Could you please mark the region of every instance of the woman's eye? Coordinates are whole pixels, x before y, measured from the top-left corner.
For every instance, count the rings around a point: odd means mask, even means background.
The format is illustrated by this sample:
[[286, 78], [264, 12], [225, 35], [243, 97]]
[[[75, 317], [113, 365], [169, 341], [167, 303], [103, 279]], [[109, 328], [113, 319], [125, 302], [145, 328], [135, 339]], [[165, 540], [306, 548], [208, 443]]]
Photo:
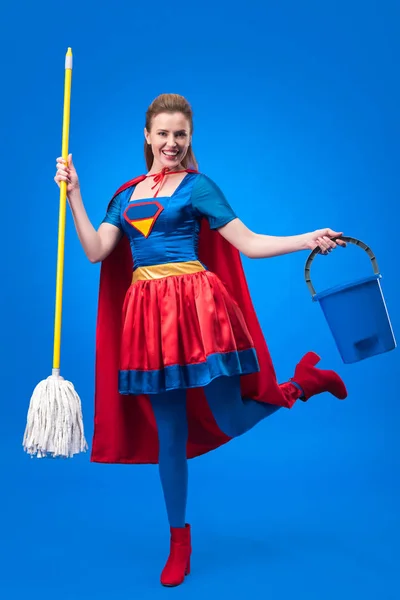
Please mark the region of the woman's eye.
[[[176, 137], [186, 137], [187, 134], [184, 132], [180, 132], [176, 134]], [[163, 137], [164, 137], [168, 134], [165, 132], [158, 132], [158, 136], [159, 135]]]

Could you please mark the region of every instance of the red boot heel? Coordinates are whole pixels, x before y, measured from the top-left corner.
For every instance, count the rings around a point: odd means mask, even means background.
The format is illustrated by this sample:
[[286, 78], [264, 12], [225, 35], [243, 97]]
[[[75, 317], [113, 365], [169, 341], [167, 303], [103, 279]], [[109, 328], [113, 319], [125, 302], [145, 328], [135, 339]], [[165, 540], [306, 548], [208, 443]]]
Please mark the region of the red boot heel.
[[191, 534], [190, 525], [186, 524], [184, 528], [170, 528], [170, 553], [168, 559], [162, 572], [160, 581], [163, 586], [170, 587], [178, 586], [183, 583], [185, 576], [190, 574], [191, 564], [190, 566], [191, 548]]
[[191, 565], [191, 561], [190, 556], [187, 563], [187, 565], [185, 573], [186, 575], [190, 575]]

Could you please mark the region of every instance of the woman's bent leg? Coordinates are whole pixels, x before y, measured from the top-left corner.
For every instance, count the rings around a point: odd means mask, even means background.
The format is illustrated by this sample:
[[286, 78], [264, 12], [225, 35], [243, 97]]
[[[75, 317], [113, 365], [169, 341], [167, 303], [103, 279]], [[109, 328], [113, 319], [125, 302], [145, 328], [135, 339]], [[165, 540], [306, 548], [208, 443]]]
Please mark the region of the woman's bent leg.
[[215, 419], [219, 427], [224, 433], [230, 437], [237, 437], [248, 431], [265, 418], [275, 413], [281, 407], [279, 406], [259, 402], [249, 399], [243, 399], [241, 395], [240, 380], [240, 376], [225, 377], [217, 377], [205, 387], [204, 390], [207, 400]]

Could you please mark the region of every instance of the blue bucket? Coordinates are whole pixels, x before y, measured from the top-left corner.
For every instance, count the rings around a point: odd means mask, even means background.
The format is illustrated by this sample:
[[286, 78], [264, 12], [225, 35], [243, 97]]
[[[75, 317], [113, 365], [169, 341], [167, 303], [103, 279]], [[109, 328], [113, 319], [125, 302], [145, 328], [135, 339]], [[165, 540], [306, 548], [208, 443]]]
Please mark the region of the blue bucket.
[[374, 274], [348, 284], [333, 287], [317, 294], [310, 279], [310, 268], [315, 256], [321, 252], [319, 247], [313, 250], [307, 260], [305, 267], [305, 279], [314, 301], [319, 302], [342, 359], [347, 364], [356, 362], [396, 349], [396, 343], [388, 312], [382, 291], [380, 281], [381, 277], [376, 259], [370, 248], [357, 239], [344, 236], [340, 238], [345, 242], [355, 244], [365, 250], [371, 259]]

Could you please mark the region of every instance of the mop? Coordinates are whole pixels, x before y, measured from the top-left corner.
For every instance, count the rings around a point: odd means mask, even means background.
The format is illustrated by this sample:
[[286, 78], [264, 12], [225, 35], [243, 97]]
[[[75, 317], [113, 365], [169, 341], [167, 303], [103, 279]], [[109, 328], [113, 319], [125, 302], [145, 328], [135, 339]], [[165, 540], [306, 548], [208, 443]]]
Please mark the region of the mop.
[[[75, 454], [86, 451], [88, 446], [85, 439], [82, 412], [81, 401], [72, 383], [60, 376], [60, 351], [61, 329], [62, 295], [64, 260], [67, 182], [60, 182], [60, 191], [57, 262], [53, 362], [52, 374], [46, 379], [38, 383], [33, 392], [28, 410], [26, 427], [23, 440], [23, 448], [29, 454], [38, 458], [51, 457], [71, 457]], [[72, 51], [69, 47], [65, 59], [65, 75], [63, 121], [62, 134], [62, 157], [67, 161], [68, 155], [72, 69]]]

